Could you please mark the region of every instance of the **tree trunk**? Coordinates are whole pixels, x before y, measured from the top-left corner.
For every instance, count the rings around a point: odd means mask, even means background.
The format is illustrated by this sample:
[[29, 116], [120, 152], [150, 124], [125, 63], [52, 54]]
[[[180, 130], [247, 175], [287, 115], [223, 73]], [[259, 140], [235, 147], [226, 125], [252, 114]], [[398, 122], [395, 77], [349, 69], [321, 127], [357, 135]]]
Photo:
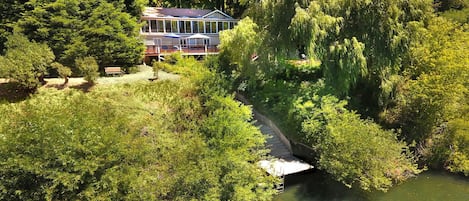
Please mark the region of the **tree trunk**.
[[64, 86], [66, 86], [67, 85], [69, 81], [69, 77], [67, 75], [64, 79], [63, 87]]
[[44, 74], [41, 74], [38, 78], [38, 79], [41, 84], [41, 85], [45, 85], [47, 83], [44, 78], [45, 77]]

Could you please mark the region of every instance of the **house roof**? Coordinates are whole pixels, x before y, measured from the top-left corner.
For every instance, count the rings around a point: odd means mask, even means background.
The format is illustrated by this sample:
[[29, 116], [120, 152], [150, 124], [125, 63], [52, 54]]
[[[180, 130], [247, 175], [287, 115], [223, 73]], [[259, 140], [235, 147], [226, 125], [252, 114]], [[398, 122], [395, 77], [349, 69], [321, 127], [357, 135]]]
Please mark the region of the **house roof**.
[[144, 16], [165, 17], [183, 17], [196, 18], [200, 18], [207, 14], [211, 12], [211, 10], [201, 9], [190, 9], [170, 8], [149, 7], [146, 7], [143, 13]]
[[205, 18], [215, 13], [219, 13], [227, 18], [231, 18], [230, 16], [218, 10], [198, 9], [192, 9], [172, 8], [150, 7], [146, 7], [144, 11], [143, 12], [143, 16], [154, 17], [177, 17], [198, 18]]

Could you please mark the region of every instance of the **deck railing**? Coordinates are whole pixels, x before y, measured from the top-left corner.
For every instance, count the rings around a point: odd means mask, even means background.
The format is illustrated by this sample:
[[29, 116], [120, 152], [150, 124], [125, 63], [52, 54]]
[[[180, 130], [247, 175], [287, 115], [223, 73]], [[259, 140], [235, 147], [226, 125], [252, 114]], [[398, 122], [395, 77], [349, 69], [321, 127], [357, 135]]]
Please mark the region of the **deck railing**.
[[159, 55], [170, 54], [176, 52], [180, 52], [183, 54], [198, 54], [215, 53], [219, 51], [216, 45], [203, 45], [201, 46], [193, 46], [189, 47], [177, 46], [151, 46], [147, 47], [145, 54], [148, 55]]

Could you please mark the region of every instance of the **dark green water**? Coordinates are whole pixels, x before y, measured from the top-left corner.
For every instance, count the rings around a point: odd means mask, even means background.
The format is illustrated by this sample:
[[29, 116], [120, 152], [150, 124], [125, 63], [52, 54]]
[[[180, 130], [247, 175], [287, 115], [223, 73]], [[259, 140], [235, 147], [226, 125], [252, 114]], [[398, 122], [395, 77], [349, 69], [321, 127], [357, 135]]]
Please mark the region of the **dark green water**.
[[317, 171], [305, 174], [286, 177], [285, 183], [287, 187], [284, 193], [277, 196], [273, 201], [353, 201], [357, 200], [362, 201], [469, 201], [469, 178], [455, 175], [443, 172], [433, 171], [428, 171], [421, 174], [417, 177], [390, 189], [387, 193], [377, 192], [365, 192], [355, 189], [350, 189], [337, 182], [330, 179], [326, 174]]

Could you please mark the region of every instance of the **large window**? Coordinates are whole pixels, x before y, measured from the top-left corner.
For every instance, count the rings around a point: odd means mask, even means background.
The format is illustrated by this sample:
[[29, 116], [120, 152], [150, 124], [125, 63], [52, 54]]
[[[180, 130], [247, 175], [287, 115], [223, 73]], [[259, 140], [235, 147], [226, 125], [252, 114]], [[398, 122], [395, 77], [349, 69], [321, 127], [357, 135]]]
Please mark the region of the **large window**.
[[192, 21], [193, 34], [194, 33], [199, 33], [198, 24], [198, 22], [196, 21]]
[[198, 21], [198, 32], [200, 33], [204, 33], [205, 32], [204, 29], [205, 31], [204, 26], [204, 22], [202, 21]]
[[192, 33], [191, 25], [191, 21], [179, 21], [179, 33]]
[[151, 20], [150, 22], [151, 32], [158, 32], [157, 21], [155, 20]]
[[223, 22], [218, 22], [218, 26], [217, 29], [218, 27], [217, 32], [218, 32], [223, 30]]
[[161, 20], [150, 20], [149, 23], [150, 27], [150, 31], [154, 33], [161, 32], [165, 31], [164, 30], [163, 21]]
[[179, 33], [186, 33], [185, 28], [185, 22], [183, 21], [179, 21]]
[[206, 22], [205, 25], [205, 33], [211, 33], [211, 25], [210, 27], [211, 23], [210, 22]]
[[162, 32], [171, 33], [217, 33], [223, 30], [233, 29], [237, 24], [237, 22], [219, 21], [188, 21], [166, 20], [149, 20], [142, 28], [142, 32], [146, 33], [150, 32], [155, 33], [164, 33]]
[[172, 32], [171, 29], [171, 21], [169, 20], [165, 20], [165, 32], [167, 33], [171, 33]]
[[191, 26], [191, 21], [185, 21], [185, 27], [186, 33], [192, 33]]
[[192, 21], [192, 27], [193, 33], [204, 33], [205, 28], [204, 27], [204, 22], [202, 21]]
[[172, 20], [171, 23], [171, 28], [173, 33], [178, 33], [178, 21]]
[[160, 33], [164, 32], [164, 26], [163, 22], [164, 24], [163, 20], [158, 20], [157, 23], [157, 32], [162, 32]]
[[211, 33], [217, 33], [217, 22], [210, 22], [211, 24]]
[[142, 28], [142, 32], [149, 32], [149, 31], [148, 20], [147, 23], [146, 22]]

